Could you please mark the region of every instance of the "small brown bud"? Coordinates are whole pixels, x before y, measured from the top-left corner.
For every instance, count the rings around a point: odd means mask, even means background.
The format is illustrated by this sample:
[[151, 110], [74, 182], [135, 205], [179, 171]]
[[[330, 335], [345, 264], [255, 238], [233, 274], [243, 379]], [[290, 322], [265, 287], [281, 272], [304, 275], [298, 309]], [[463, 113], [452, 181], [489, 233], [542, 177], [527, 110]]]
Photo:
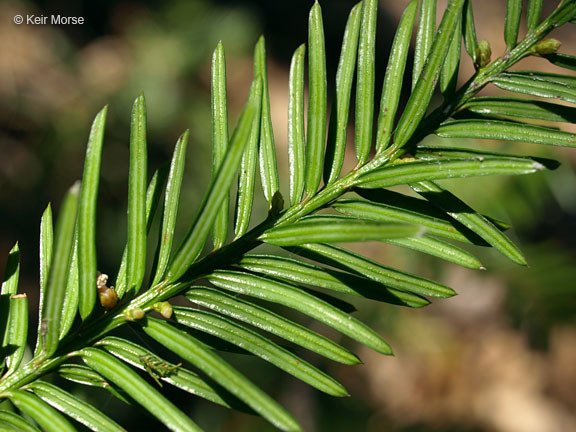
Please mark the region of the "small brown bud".
[[109, 310], [115, 307], [118, 301], [118, 296], [113, 287], [107, 287], [108, 275], [98, 272], [96, 283], [100, 302], [103, 307]]
[[118, 296], [115, 290], [112, 288], [105, 287], [105, 289], [99, 291], [99, 299], [102, 306], [108, 310], [109, 310], [115, 307], [118, 301]]

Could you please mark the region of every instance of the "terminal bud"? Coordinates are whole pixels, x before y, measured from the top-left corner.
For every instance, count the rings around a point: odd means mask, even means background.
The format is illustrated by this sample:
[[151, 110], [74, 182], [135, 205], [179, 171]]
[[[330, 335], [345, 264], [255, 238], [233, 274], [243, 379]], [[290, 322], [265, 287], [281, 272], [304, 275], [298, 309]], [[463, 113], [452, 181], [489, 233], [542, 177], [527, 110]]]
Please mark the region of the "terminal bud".
[[173, 312], [172, 307], [170, 303], [166, 301], [162, 301], [164, 302], [159, 302], [154, 304], [153, 307], [154, 310], [162, 315], [164, 318], [169, 319], [171, 318]]
[[489, 64], [491, 60], [491, 53], [492, 55], [490, 43], [486, 40], [480, 41], [476, 50], [476, 60], [475, 58], [476, 67], [479, 69], [483, 68]]
[[541, 41], [535, 45], [530, 49], [530, 54], [538, 56], [543, 56], [552, 54], [556, 53], [561, 45], [561, 43], [558, 39], [550, 38]]

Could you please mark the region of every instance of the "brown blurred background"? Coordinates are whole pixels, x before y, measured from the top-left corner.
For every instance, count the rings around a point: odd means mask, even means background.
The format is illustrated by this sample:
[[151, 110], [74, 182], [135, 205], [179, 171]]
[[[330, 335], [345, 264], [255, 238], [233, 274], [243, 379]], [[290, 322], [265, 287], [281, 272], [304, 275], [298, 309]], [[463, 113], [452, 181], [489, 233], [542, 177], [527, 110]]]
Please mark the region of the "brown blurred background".
[[[293, 49], [306, 40], [308, 10], [313, 1], [230, 0], [66, 1], [0, 1], [0, 273], [9, 250], [18, 239], [22, 258], [21, 290], [29, 294], [32, 305], [37, 304], [39, 219], [48, 201], [57, 209], [66, 189], [81, 175], [83, 155], [91, 120], [102, 105], [109, 104], [99, 201], [98, 228], [100, 270], [114, 275], [122, 253], [125, 228], [130, 105], [142, 90], [147, 98], [150, 172], [169, 160], [174, 143], [181, 132], [189, 127], [191, 136], [180, 218], [182, 232], [190, 221], [208, 183], [210, 162], [209, 57], [219, 39], [226, 48], [231, 127], [246, 97], [252, 73], [251, 50], [260, 33], [266, 34], [272, 111], [283, 190], [287, 191], [286, 123], [288, 66]], [[361, 349], [362, 366], [341, 368], [311, 356], [309, 360], [329, 370], [346, 385], [353, 397], [342, 400], [327, 397], [257, 361], [235, 357], [234, 362], [287, 406], [309, 431], [432, 431], [567, 432], [576, 430], [576, 195], [576, 151], [521, 144], [459, 142], [453, 143], [556, 157], [564, 163], [557, 171], [520, 178], [486, 178], [447, 185], [483, 212], [511, 222], [516, 228], [510, 234], [525, 251], [530, 268], [518, 268], [491, 251], [481, 250], [479, 256], [489, 270], [479, 273], [406, 251], [373, 244], [363, 246], [363, 252], [387, 264], [440, 280], [456, 289], [461, 295], [418, 311], [356, 301], [359, 315], [387, 337], [397, 353], [392, 359]], [[208, 431], [267, 431], [273, 429], [259, 419], [229, 412], [173, 390], [168, 393]], [[322, 2], [326, 31], [329, 83], [333, 83], [346, 17], [355, 0], [326, 0]], [[504, 0], [473, 0], [479, 38], [491, 41], [494, 57], [503, 54]], [[407, 1], [380, 1], [377, 65], [377, 89], [382, 79], [395, 26]], [[96, 403], [112, 413], [129, 430], [159, 430], [145, 413], [128, 416], [129, 411], [107, 396], [79, 390], [82, 397], [101, 399]], [[83, 26], [14, 25], [15, 14], [84, 16]], [[552, 35], [563, 42], [560, 52], [576, 54], [576, 26], [570, 25]], [[528, 59], [517, 67], [563, 73], [541, 59]], [[464, 58], [460, 76], [463, 83], [473, 71], [471, 60]], [[549, 12], [557, 2], [545, 1], [545, 12]], [[439, 1], [439, 16], [446, 2]], [[561, 125], [567, 130], [575, 130], [574, 125]], [[498, 93], [492, 87], [485, 94]]]

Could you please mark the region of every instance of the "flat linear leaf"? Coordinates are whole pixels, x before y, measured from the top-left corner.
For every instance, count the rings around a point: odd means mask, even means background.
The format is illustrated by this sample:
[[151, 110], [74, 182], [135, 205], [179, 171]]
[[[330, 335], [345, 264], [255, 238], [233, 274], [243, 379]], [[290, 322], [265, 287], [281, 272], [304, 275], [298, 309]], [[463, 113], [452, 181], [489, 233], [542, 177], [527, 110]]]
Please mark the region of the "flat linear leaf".
[[38, 320], [37, 339], [36, 345], [34, 353], [34, 358], [38, 355], [42, 347], [42, 325], [44, 321], [44, 311], [48, 274], [50, 267], [52, 257], [53, 241], [53, 222], [51, 204], [48, 204], [41, 218], [40, 231], [40, 254], [39, 258], [40, 264], [40, 283]]
[[517, 42], [521, 16], [522, 8], [522, 0], [506, 0], [505, 28], [504, 31], [505, 40], [508, 50], [510, 50], [516, 46]]
[[349, 112], [352, 86], [355, 69], [361, 18], [362, 18], [362, 2], [355, 5], [349, 14], [344, 34], [341, 52], [336, 75], [336, 86], [328, 133], [326, 156], [326, 161], [324, 165], [324, 179], [326, 184], [334, 182], [340, 174], [344, 159], [346, 148]]
[[346, 313], [351, 314], [357, 311], [355, 305], [338, 297], [334, 296], [323, 291], [318, 291], [318, 290], [300, 286], [299, 288], [309, 294], [317, 298]]
[[550, 15], [546, 20], [546, 21], [554, 23], [554, 27], [560, 27], [568, 22], [572, 22], [575, 20], [576, 12], [576, 3], [569, 1], [561, 1], [556, 8]]
[[155, 171], [148, 185], [146, 193], [146, 227], [147, 233], [150, 231], [155, 213], [159, 205], [164, 185], [168, 177], [169, 171], [167, 163]]
[[7, 428], [7, 430], [13, 430], [19, 432], [42, 432], [37, 428], [20, 416], [10, 411], [0, 410], [0, 428]]
[[[196, 374], [182, 367], [179, 367], [171, 373], [165, 376], [157, 377], [162, 381], [169, 383], [187, 392], [201, 397], [226, 407], [233, 407], [215, 390], [214, 386], [202, 379]], [[136, 368], [145, 371], [146, 368], [142, 360], [143, 357], [150, 356], [154, 356], [153, 352], [130, 341], [113, 336], [109, 336], [96, 343], [97, 346], [104, 349], [111, 354]]]
[[28, 333], [28, 299], [26, 294], [15, 294], [10, 297], [10, 308], [7, 332], [6, 336], [6, 347], [11, 351], [6, 358], [6, 364], [8, 368], [4, 376], [6, 376], [16, 371], [20, 364], [24, 356]]
[[363, 175], [358, 178], [356, 186], [362, 188], [384, 188], [396, 185], [428, 180], [494, 175], [516, 175], [533, 173], [544, 169], [545, 167], [539, 163], [531, 160], [520, 160], [512, 158], [459, 158], [424, 161], [407, 162], [386, 166]]
[[377, 12], [378, 0], [363, 0], [362, 15], [358, 49], [358, 62], [355, 115], [355, 147], [356, 155], [359, 164], [364, 164], [368, 159], [372, 144], [374, 105], [375, 67], [375, 50], [376, 28]]
[[556, 66], [572, 70], [576, 70], [576, 56], [569, 55], [565, 54], [555, 53], [556, 54], [551, 54], [544, 56], [548, 61]]
[[270, 109], [270, 103], [268, 87], [265, 41], [262, 35], [256, 45], [254, 55], [254, 66], [255, 76], [260, 76], [262, 80], [262, 98], [260, 131], [259, 144], [259, 156], [261, 180], [265, 197], [271, 205], [274, 194], [278, 191], [278, 175], [271, 116]]
[[79, 295], [79, 281], [78, 258], [78, 252], [77, 235], [75, 234], [73, 242], [74, 243], [66, 289], [66, 294], [62, 308], [59, 339], [62, 340], [74, 323], [78, 311]]
[[434, 38], [436, 27], [436, 0], [422, 0], [420, 10], [418, 25], [418, 30], [416, 36], [416, 43], [414, 56], [414, 60], [412, 84], [412, 89], [414, 89], [420, 77], [423, 67], [430, 52]]
[[472, 4], [472, 0], [465, 0], [465, 12], [463, 16], [463, 31], [465, 47], [467, 52], [470, 56], [474, 64], [476, 64], [476, 50], [478, 46], [478, 42], [476, 34]]
[[289, 284], [241, 272], [224, 270], [218, 270], [206, 277], [209, 281], [218, 287], [283, 305], [294, 309], [318, 320], [359, 342], [383, 354], [391, 354], [391, 350], [388, 344], [376, 333], [364, 324], [347, 314], [304, 291]]
[[[212, 56], [211, 79], [211, 100], [212, 122], [212, 176], [214, 179], [227, 151], [229, 137], [228, 130], [227, 94], [226, 75], [226, 67], [224, 50], [222, 42], [220, 40]], [[228, 220], [229, 196], [226, 196], [216, 217], [213, 230], [213, 237], [214, 249], [219, 249], [225, 243], [228, 230]]]
[[548, 75], [548, 79], [544, 76], [529, 72], [524, 74], [516, 72], [512, 73], [503, 73], [493, 79], [493, 83], [499, 88], [513, 92], [546, 98], [551, 98], [572, 103], [576, 103], [576, 85], [570, 85], [570, 81], [554, 76]]
[[127, 278], [127, 290], [136, 293], [140, 290], [146, 269], [146, 239], [147, 235], [146, 224], [146, 193], [147, 171], [146, 124], [146, 109], [144, 96], [140, 95], [133, 104], [131, 120], [129, 184], [128, 193], [127, 256], [126, 272]]
[[20, 390], [8, 392], [9, 400], [21, 411], [28, 415], [46, 432], [75, 432], [76, 430], [60, 413], [36, 396], [29, 392]]
[[305, 45], [301, 44], [293, 54], [290, 67], [289, 88], [288, 127], [288, 145], [289, 161], [290, 183], [290, 202], [292, 205], [297, 204], [301, 200], [304, 188], [305, 162], [304, 95], [304, 73]]
[[[454, 228], [446, 231], [452, 231], [456, 230], [463, 234], [471, 241], [475, 244], [487, 246], [483, 240], [444, 212], [424, 199], [420, 199], [416, 197], [410, 196], [384, 189], [354, 189], [354, 191], [362, 197], [374, 202], [376, 204], [394, 208], [403, 212], [405, 211], [415, 215], [432, 217], [435, 220], [446, 222]], [[487, 219], [502, 231], [510, 229], [511, 225], [501, 220], [493, 218], [489, 216], [483, 216]], [[432, 230], [433, 226], [428, 225], [422, 221], [418, 223]], [[383, 219], [374, 219], [378, 221]]]
[[173, 431], [201, 431], [201, 429], [191, 421], [188, 417], [144, 380], [135, 372], [111, 355], [99, 349], [93, 348], [86, 348], [79, 352], [83, 361], [92, 369], [120, 387], [131, 397], [165, 425], [169, 429]]
[[[467, 243], [488, 245], [483, 240], [467, 228], [449, 217], [426, 201], [387, 190], [357, 190], [363, 196], [376, 202], [354, 199], [340, 199], [333, 203], [332, 207], [343, 214], [351, 216], [383, 222], [403, 222], [426, 227], [428, 234]], [[374, 196], [373, 192], [376, 192], [378, 196]]]
[[[572, 90], [576, 89], [576, 76], [564, 74], [559, 74], [546, 72], [534, 71], [515, 71], [502, 74], [504, 76], [518, 78], [522, 78], [536, 82], [541, 82], [544, 87], [546, 83], [550, 83], [563, 84], [567, 88]], [[576, 14], [576, 6], [574, 10]]]
[[389, 57], [383, 85], [377, 131], [376, 153], [380, 153], [388, 146], [393, 131], [393, 127], [400, 99], [407, 57], [410, 50], [410, 42], [414, 25], [416, 14], [418, 7], [418, 0], [412, 0], [406, 8], [401, 18], [393, 43]]
[[460, 60], [462, 41], [461, 35], [462, 31], [462, 16], [459, 16], [457, 20], [456, 28], [441, 70], [440, 81], [440, 88], [442, 93], [446, 95], [451, 95], [455, 92], [458, 82], [458, 75]]
[[[485, 139], [517, 141], [548, 145], [570, 147], [576, 147], [576, 135], [571, 133], [544, 127], [521, 123], [497, 120], [457, 120], [442, 124], [435, 132], [438, 136], [445, 138], [462, 138]], [[541, 168], [535, 167], [536, 171]], [[435, 178], [428, 178], [432, 180]]]
[[543, 0], [528, 0], [527, 11], [527, 17], [526, 19], [528, 32], [534, 31], [540, 22], [543, 3]]
[[301, 431], [299, 425], [284, 409], [236, 370], [214, 353], [206, 348], [195, 338], [177, 329], [165, 322], [147, 316], [143, 330], [151, 337], [168, 349], [194, 365], [237, 397], [242, 400], [275, 426], [284, 431]]
[[102, 388], [106, 388], [109, 384], [102, 376], [86, 366], [74, 364], [64, 364], [59, 367], [58, 372], [59, 375], [68, 380], [80, 384]]
[[325, 47], [321, 7], [317, 1], [310, 10], [309, 23], [309, 95], [307, 119], [308, 119], [305, 165], [305, 192], [307, 196], [315, 195], [321, 181], [323, 169], [326, 131], [327, 93]]
[[187, 130], [178, 140], [174, 151], [166, 188], [162, 225], [160, 247], [156, 269], [156, 273], [151, 285], [154, 286], [161, 280], [165, 273], [169, 260], [172, 247], [177, 215], [180, 198], [180, 194], [184, 171], [189, 132]]
[[288, 250], [295, 252], [305, 257], [340, 269], [344, 269], [384, 284], [390, 287], [420, 295], [442, 298], [450, 297], [456, 294], [454, 290], [439, 283], [388, 267], [382, 265], [376, 262], [347, 250], [333, 245], [315, 244], [310, 244], [296, 248], [288, 248]]
[[107, 110], [106, 106], [97, 115], [92, 125], [86, 152], [83, 175], [78, 207], [78, 246], [79, 278], [79, 312], [81, 317], [84, 321], [92, 312], [96, 303], [97, 287], [96, 289], [97, 266], [96, 243], [96, 210], [100, 173], [102, 147]]
[[258, 161], [258, 148], [261, 130], [261, 104], [260, 102], [252, 122], [250, 134], [242, 156], [238, 178], [237, 196], [235, 214], [235, 225], [234, 230], [236, 238], [241, 237], [248, 229], [253, 206], [255, 187], [256, 173], [256, 169]]
[[498, 152], [494, 152], [465, 148], [438, 146], [418, 146], [415, 154], [417, 158], [425, 160], [435, 160], [445, 158], [449, 159], [451, 158], [474, 157], [481, 158], [504, 157], [518, 160], [533, 161], [539, 163], [548, 169], [552, 170], [556, 169], [561, 165], [558, 161], [551, 159], [532, 156], [512, 155]]
[[427, 59], [420, 74], [404, 111], [398, 123], [394, 137], [394, 146], [397, 148], [404, 146], [408, 141], [420, 123], [427, 110], [435, 88], [440, 72], [441, 67], [446, 56], [450, 43], [455, 31], [464, 0], [450, 0], [430, 50], [430, 54]]
[[1, 289], [1, 295], [13, 295], [17, 294], [17, 290], [19, 281], [20, 265], [20, 255], [19, 246], [17, 242], [10, 251], [7, 258], [5, 268], [5, 272]]
[[481, 215], [476, 212], [454, 195], [432, 182], [428, 181], [409, 185], [415, 190], [439, 208], [445, 211], [451, 216], [481, 237], [488, 243], [494, 247], [511, 260], [521, 265], [526, 265], [526, 261], [518, 248], [497, 228], [489, 221]]
[[[266, 331], [322, 355], [327, 358], [343, 364], [357, 364], [362, 363], [353, 353], [327, 338], [307, 328], [269, 310], [243, 299], [223, 293], [222, 290], [194, 285], [186, 294], [187, 299], [193, 303], [248, 324]], [[234, 347], [239, 353], [248, 354], [246, 350]]]
[[[168, 170], [163, 168], [156, 171], [151, 180], [148, 186], [146, 197], [146, 227], [148, 233], [151, 228], [153, 219], [162, 194], [162, 189], [167, 177]], [[122, 298], [126, 291], [127, 287], [126, 280], [127, 248], [125, 248], [123, 254], [120, 266], [116, 280], [116, 291], [119, 298]]]
[[45, 356], [51, 356], [56, 350], [59, 341], [61, 317], [61, 308], [67, 294], [66, 290], [71, 258], [73, 251], [73, 239], [76, 223], [78, 201], [79, 185], [77, 182], [68, 192], [61, 207], [57, 222], [54, 251], [47, 284], [46, 295], [46, 302], [43, 326], [44, 336], [43, 350]]
[[77, 421], [93, 431], [102, 432], [124, 431], [126, 430], [91, 405], [85, 402], [73, 395], [48, 382], [37, 380], [29, 386], [37, 396], [53, 407]]
[[247, 255], [237, 264], [243, 268], [280, 280], [319, 287], [380, 301], [417, 308], [429, 305], [429, 301], [423, 297], [395, 289], [354, 274], [342, 272], [312, 265], [288, 258], [262, 255]]
[[[23, 354], [26, 342], [27, 324], [27, 306], [22, 305], [21, 297], [17, 293], [20, 269], [20, 253], [18, 243], [16, 243], [9, 253], [6, 263], [5, 272], [1, 289], [0, 304], [0, 376], [4, 368], [5, 358], [8, 369], [7, 373], [13, 372], [15, 368], [20, 361]], [[26, 325], [25, 330], [13, 327], [22, 324]], [[23, 337], [22, 346], [17, 342]], [[26, 318], [25, 322], [21, 321]]]
[[262, 99], [261, 95], [262, 87], [261, 80], [257, 77], [252, 86], [248, 102], [240, 118], [231, 140], [230, 148], [222, 164], [217, 176], [210, 186], [205, 198], [188, 234], [169, 267], [167, 281], [174, 281], [184, 274], [190, 265], [197, 259], [201, 252], [216, 215], [225, 197], [228, 193], [241, 159], [243, 151], [250, 135], [254, 118], [258, 118], [259, 107]]
[[10, 335], [10, 309], [11, 305], [10, 296], [15, 295], [18, 289], [18, 280], [20, 276], [20, 251], [18, 247], [18, 243], [16, 243], [8, 255], [6, 262], [6, 267], [4, 274], [0, 299], [0, 376], [4, 370], [5, 356], [9, 353], [8, 342]]
[[342, 385], [332, 378], [319, 370], [306, 361], [261, 335], [229, 320], [220, 317], [214, 313], [181, 307], [174, 307], [175, 320], [181, 324], [210, 334], [232, 343], [275, 365], [279, 368], [323, 392], [335, 396], [345, 396], [349, 394]]
[[370, 222], [351, 218], [314, 216], [290, 225], [284, 225], [268, 230], [258, 238], [264, 242], [280, 246], [294, 246], [306, 243], [358, 242], [367, 241], [380, 241], [384, 239], [406, 237], [421, 234], [421, 227], [402, 224]]
[[500, 116], [528, 118], [559, 122], [568, 122], [572, 123], [576, 122], [576, 108], [539, 101], [532, 101], [523, 99], [511, 98], [487, 97], [478, 97], [472, 99], [462, 106], [461, 110], [489, 116]]
[[87, 366], [75, 364], [62, 364], [58, 370], [58, 374], [63, 378], [72, 382], [92, 387], [102, 388], [108, 391], [117, 398], [127, 404], [131, 404], [132, 403], [109, 382], [99, 374]]
[[[211, 335], [201, 331], [193, 329], [187, 329], [186, 332], [198, 340], [198, 342], [202, 344], [205, 349], [212, 351], [216, 353], [226, 353], [237, 354], [245, 356], [250, 357], [250, 353], [242, 348], [239, 347], [227, 341], [223, 340]], [[249, 406], [248, 408], [250, 411], [251, 409]], [[182, 327], [181, 330], [185, 330]]]
[[9, 317], [10, 307], [9, 296], [5, 295], [0, 295], [0, 375], [4, 375], [3, 374], [5, 367], [5, 358], [8, 353], [7, 345], [8, 341], [9, 325]]
[[218, 290], [202, 287], [194, 287], [186, 293], [186, 298], [191, 302], [248, 324], [274, 334], [334, 361], [346, 364], [357, 364], [361, 361], [351, 352], [323, 336], [266, 309], [244, 300], [223, 293]]
[[462, 266], [473, 269], [484, 269], [480, 261], [470, 253], [445, 241], [439, 240], [429, 236], [416, 237], [401, 239], [389, 239], [385, 240], [386, 243], [411, 249], [431, 255]]

